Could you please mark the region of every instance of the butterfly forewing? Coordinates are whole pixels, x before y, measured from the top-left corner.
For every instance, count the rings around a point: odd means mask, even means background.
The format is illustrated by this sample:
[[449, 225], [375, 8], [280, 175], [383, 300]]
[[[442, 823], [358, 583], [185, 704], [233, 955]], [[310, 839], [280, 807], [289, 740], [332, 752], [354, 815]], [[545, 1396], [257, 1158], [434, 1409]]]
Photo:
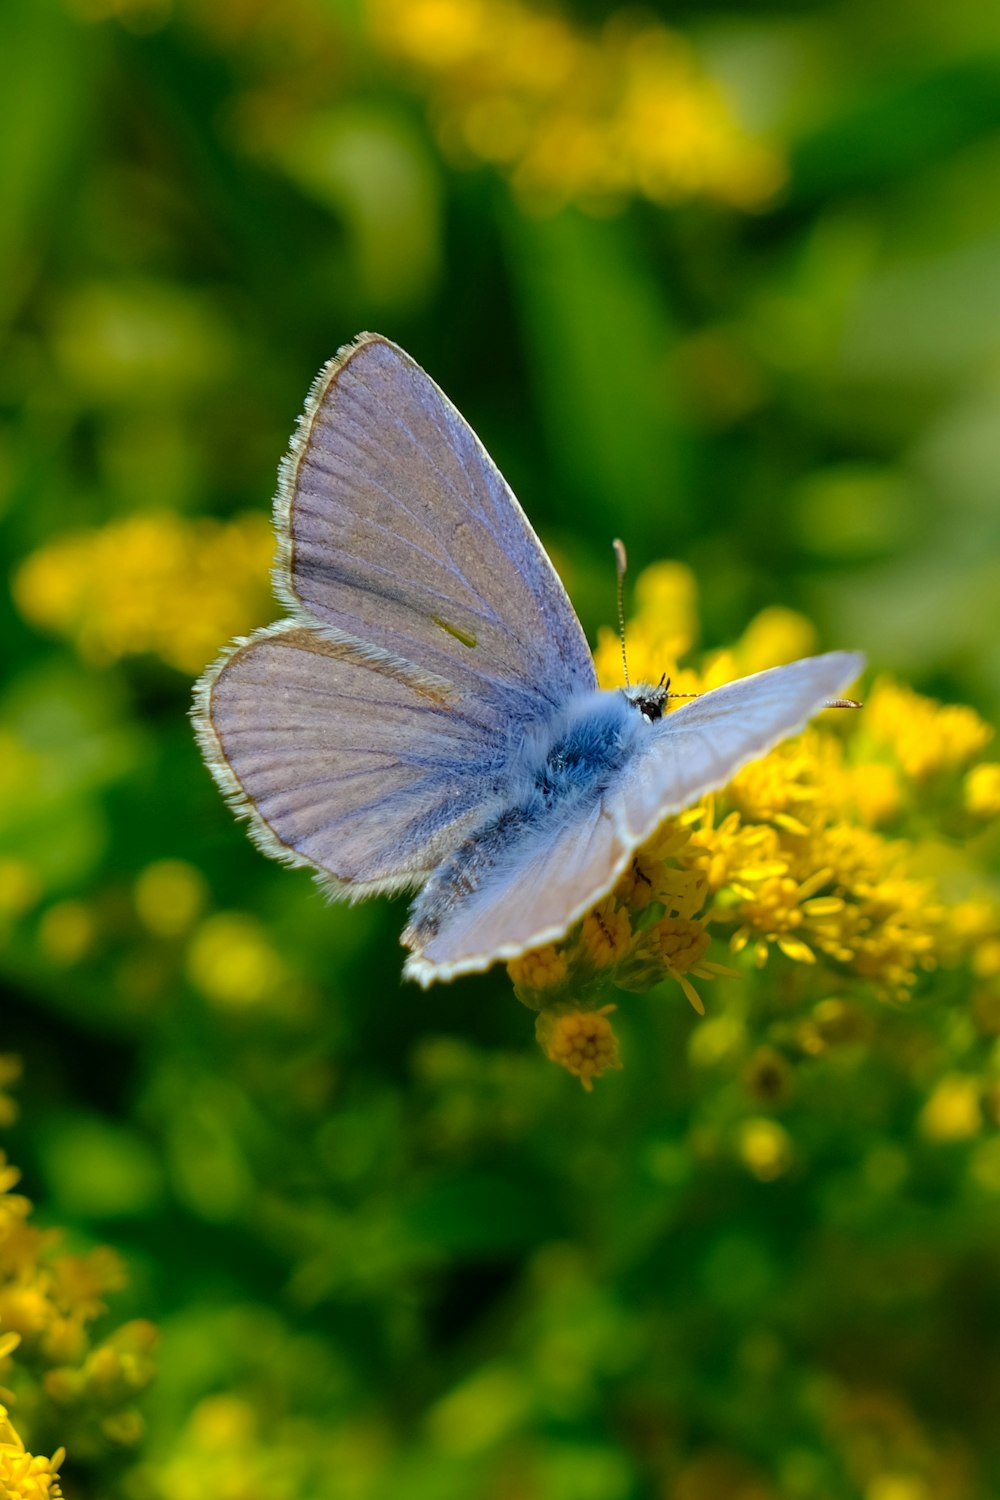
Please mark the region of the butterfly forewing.
[[786, 664], [728, 683], [680, 707], [653, 725], [634, 767], [608, 794], [607, 805], [634, 846], [646, 840], [665, 817], [687, 807], [708, 792], [725, 785], [744, 764], [761, 757], [782, 740], [800, 731], [827, 702], [843, 693], [862, 671], [865, 659], [857, 653], [837, 652]]
[[290, 603], [323, 625], [411, 662], [520, 720], [543, 716], [573, 692], [595, 686], [594, 668], [585, 636], [555, 571], [511, 492], [470, 427], [434, 383], [401, 349], [378, 336], [364, 335], [320, 374], [284, 472], [278, 519], [285, 540], [280, 586]]

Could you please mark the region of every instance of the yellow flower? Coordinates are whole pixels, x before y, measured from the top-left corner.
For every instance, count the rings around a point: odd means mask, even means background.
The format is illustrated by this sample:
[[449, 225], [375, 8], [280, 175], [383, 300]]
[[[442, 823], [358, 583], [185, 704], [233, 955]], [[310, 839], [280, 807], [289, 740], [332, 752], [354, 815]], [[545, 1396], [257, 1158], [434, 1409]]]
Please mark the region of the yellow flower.
[[848, 784], [862, 821], [871, 826], [890, 821], [900, 810], [902, 798], [898, 775], [894, 767], [888, 764], [873, 762], [847, 769]]
[[733, 951], [741, 952], [756, 931], [765, 941], [756, 943], [755, 951], [759, 964], [767, 960], [767, 943], [774, 941], [787, 957], [800, 962], [815, 963], [815, 956], [808, 944], [795, 934], [804, 922], [805, 916], [801, 904], [804, 888], [788, 876], [772, 876], [763, 880], [758, 886], [738, 885], [733, 888], [743, 897], [737, 910], [744, 925], [732, 936]]
[[623, 956], [628, 949], [632, 935], [628, 912], [624, 909], [615, 909], [613, 899], [607, 899], [585, 916], [580, 937], [581, 948], [592, 963], [599, 968], [607, 967]]
[[65, 1450], [59, 1449], [51, 1458], [37, 1457], [28, 1453], [10, 1418], [7, 1408], [0, 1404], [0, 1500], [59, 1500], [63, 1493], [58, 1482], [58, 1471], [65, 1457]]
[[167, 859], [153, 862], [141, 872], [135, 884], [134, 897], [137, 914], [145, 926], [156, 936], [167, 938], [178, 936], [189, 929], [200, 913], [207, 901], [207, 887], [204, 877], [196, 867], [183, 860]]
[[687, 977], [688, 971], [705, 978], [711, 973], [698, 967], [709, 945], [709, 935], [702, 923], [679, 917], [664, 916], [645, 933], [647, 951], [653, 953], [666, 972], [678, 982], [695, 1010], [704, 1015], [704, 1006], [696, 990]]
[[544, 1010], [536, 1020], [536, 1035], [547, 1057], [580, 1079], [583, 1086], [588, 1092], [592, 1090], [594, 1079], [610, 1069], [621, 1068], [617, 1040], [607, 1017], [617, 1008], [613, 1005], [607, 1005], [597, 1010], [586, 1011], [560, 1007]]
[[[53, 1254], [60, 1230], [39, 1230], [30, 1224], [31, 1204], [15, 1191], [19, 1175], [0, 1152], [0, 1366], [6, 1380], [9, 1365], [18, 1365], [23, 1352], [30, 1363], [19, 1370], [22, 1380], [35, 1380], [32, 1409], [64, 1405], [67, 1400], [86, 1402], [107, 1433], [135, 1428], [136, 1417], [124, 1404], [150, 1381], [152, 1370], [148, 1355], [156, 1334], [151, 1325], [135, 1321], [111, 1332], [100, 1346], [91, 1350], [87, 1326], [106, 1311], [104, 1295], [123, 1284], [122, 1265], [113, 1250], [99, 1247], [84, 1255]], [[0, 1500], [56, 1500], [61, 1494], [57, 1475], [65, 1453], [61, 1449], [49, 1459], [28, 1453], [6, 1406], [0, 1405]], [[11, 1058], [0, 1059], [0, 1078], [10, 1082], [14, 1075]], [[8, 1403], [11, 1398], [5, 1390], [0, 1395]]]
[[877, 744], [884, 745], [893, 751], [907, 775], [920, 781], [936, 772], [959, 769], [981, 751], [991, 739], [993, 731], [972, 708], [962, 705], [942, 705], [884, 677], [876, 683], [865, 705], [865, 732]]
[[841, 771], [841, 750], [834, 738], [810, 727], [801, 735], [780, 745], [768, 755], [752, 762], [736, 774], [728, 790], [729, 797], [739, 808], [745, 819], [755, 822], [771, 822], [788, 833], [806, 835], [836, 799]]
[[713, 893], [733, 884], [734, 880], [761, 880], [775, 874], [784, 874], [788, 867], [787, 860], [782, 858], [779, 836], [775, 829], [764, 826], [746, 826], [737, 812], [730, 812], [717, 827], [714, 822], [717, 799], [709, 796], [705, 804], [705, 819], [692, 835], [690, 849], [684, 859], [704, 874], [708, 890]]
[[721, 89], [702, 70], [688, 42], [660, 24], [632, 18], [624, 12], [611, 16], [600, 33], [588, 34], [568, 19], [515, 0], [369, 0], [368, 11], [375, 45], [408, 68], [428, 96], [440, 144], [459, 165], [486, 160], [501, 169], [527, 204], [550, 209], [570, 201], [603, 211], [619, 208], [632, 195], [667, 205], [700, 195], [748, 209], [766, 202], [784, 182], [784, 166], [776, 154], [741, 130]]
[[569, 965], [565, 952], [551, 944], [533, 950], [509, 962], [507, 966], [509, 975], [516, 988], [528, 991], [541, 991], [560, 985], [567, 977]]
[[86, 660], [101, 667], [136, 653], [154, 653], [184, 673], [196, 673], [218, 651], [218, 643], [264, 622], [271, 611], [269, 565], [274, 545], [270, 523], [263, 513], [251, 513], [225, 523], [202, 516], [190, 519], [169, 512], [132, 515], [95, 530], [59, 536], [28, 557], [16, 572], [13, 589], [16, 604], [28, 623], [67, 637]]
[[966, 776], [964, 787], [966, 807], [977, 816], [984, 818], [992, 818], [1000, 815], [1000, 763], [986, 763], [974, 767]]
[[224, 1007], [237, 1008], [257, 1005], [275, 996], [287, 978], [281, 958], [267, 940], [261, 924], [249, 914], [238, 912], [219, 912], [205, 919], [196, 930], [188, 950], [187, 967], [190, 980], [207, 998]]
[[758, 614], [747, 627], [736, 649], [742, 672], [748, 674], [810, 655], [816, 650], [816, 631], [812, 623], [799, 613], [780, 606], [771, 606]]
[[792, 1164], [793, 1152], [791, 1140], [786, 1130], [776, 1121], [766, 1118], [753, 1118], [743, 1122], [739, 1133], [738, 1146], [739, 1156], [751, 1173], [761, 1181], [771, 1181], [784, 1174]]
[[129, 1431], [133, 1434], [127, 1441], [136, 1441], [141, 1434], [141, 1422], [135, 1410], [122, 1404], [131, 1400], [148, 1385], [154, 1373], [150, 1354], [157, 1340], [157, 1329], [146, 1320], [135, 1320], [121, 1326], [105, 1341], [92, 1350], [76, 1368], [54, 1368], [46, 1374], [45, 1390], [54, 1400], [63, 1405], [88, 1400], [117, 1408], [113, 1415], [120, 1424], [118, 1441], [123, 1441]]
[[[690, 569], [680, 563], [665, 562], [655, 564], [640, 574], [634, 587], [638, 615], [628, 622], [626, 640], [630, 675], [633, 681], [659, 681], [663, 673], [676, 675], [676, 663], [696, 642], [698, 633], [696, 580]], [[599, 631], [595, 660], [599, 681], [606, 688], [621, 686], [624, 680], [620, 637], [617, 629], [603, 628]], [[698, 690], [686, 679], [671, 682], [672, 689]]]
[[661, 828], [639, 851], [615, 889], [615, 898], [635, 913], [639, 913], [656, 901], [668, 911], [689, 919], [703, 906], [707, 892], [707, 882], [701, 869], [683, 869], [677, 862], [691, 840], [691, 828], [681, 820], [670, 819]]
[[[331, 1493], [330, 1476], [336, 1476], [332, 1493], [355, 1497], [393, 1493], [389, 1471], [395, 1456], [390, 1435], [383, 1420], [353, 1412], [346, 1421], [288, 1411], [276, 1422], [273, 1401], [263, 1389], [254, 1396], [245, 1392], [217, 1392], [201, 1398], [159, 1462], [152, 1487], [142, 1492], [169, 1500], [240, 1500], [259, 1497], [289, 1500], [295, 1496]], [[258, 1319], [273, 1348], [277, 1336], [273, 1320]]]
[[977, 1078], [952, 1072], [941, 1079], [924, 1106], [920, 1116], [920, 1129], [929, 1139], [941, 1142], [956, 1142], [968, 1139], [978, 1133], [982, 1127], [981, 1088]]

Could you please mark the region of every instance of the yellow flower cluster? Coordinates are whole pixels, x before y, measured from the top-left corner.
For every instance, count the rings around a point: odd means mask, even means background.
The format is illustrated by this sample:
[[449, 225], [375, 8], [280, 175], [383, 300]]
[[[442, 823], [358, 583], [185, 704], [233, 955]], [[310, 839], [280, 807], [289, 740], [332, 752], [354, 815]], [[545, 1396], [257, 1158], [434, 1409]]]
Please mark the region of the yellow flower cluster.
[[754, 140], [738, 125], [722, 89], [704, 73], [687, 41], [660, 24], [624, 11], [612, 14], [598, 34], [588, 35], [566, 17], [514, 0], [368, 0], [375, 45], [410, 68], [427, 92], [441, 145], [457, 162], [491, 162], [507, 175], [521, 198], [534, 206], [555, 207], [571, 201], [606, 213], [637, 195], [665, 205], [701, 196], [749, 210], [766, 203], [784, 182], [784, 165], [774, 151]]
[[[58, 1481], [58, 1472], [65, 1456], [64, 1449], [59, 1449], [50, 1459], [27, 1452], [5, 1406], [0, 1403], [0, 1500], [60, 1500], [63, 1494]], [[14, 1347], [9, 1341], [0, 1337], [0, 1360]]]
[[[118, 948], [124, 954], [117, 980], [122, 994], [132, 1006], [148, 1009], [164, 999], [181, 973], [215, 1009], [232, 1013], [266, 1008], [290, 1018], [300, 1013], [308, 992], [299, 973], [280, 956], [264, 923], [250, 912], [213, 910], [207, 881], [201, 871], [188, 861], [170, 858], [151, 862], [136, 876], [129, 901], [123, 892], [106, 892], [87, 900], [69, 898], [53, 902], [40, 913], [36, 929], [37, 948], [47, 963], [64, 969], [106, 958], [109, 949]], [[16, 1107], [3, 1090], [16, 1075], [5, 1072], [6, 1060], [0, 1057], [0, 1127], [15, 1117]]]
[[14, 599], [22, 615], [31, 624], [69, 638], [86, 661], [101, 667], [133, 654], [152, 653], [184, 673], [197, 673], [218, 650], [218, 643], [264, 622], [273, 611], [269, 571], [274, 542], [268, 517], [252, 512], [225, 523], [205, 517], [187, 518], [167, 512], [131, 515], [96, 529], [62, 535], [42, 546], [22, 563], [14, 578]]
[[[112, 1250], [100, 1247], [85, 1255], [57, 1254], [60, 1231], [39, 1229], [30, 1224], [31, 1203], [15, 1190], [20, 1175], [0, 1152], [0, 1402], [0, 1500], [33, 1500], [62, 1494], [56, 1481], [63, 1451], [46, 1460], [28, 1453], [8, 1411], [15, 1398], [7, 1384], [13, 1383], [22, 1394], [30, 1391], [31, 1405], [47, 1404], [58, 1409], [64, 1422], [83, 1422], [105, 1439], [121, 1444], [136, 1442], [143, 1429], [133, 1401], [152, 1376], [150, 1354], [156, 1331], [145, 1321], [124, 1324], [96, 1346], [91, 1343], [88, 1328], [105, 1310], [104, 1295], [123, 1284], [122, 1264]], [[12, 1059], [2, 1058], [8, 1076]]]
[[[908, 777], [919, 782], [938, 773], [965, 767], [990, 741], [994, 732], [972, 708], [962, 705], [944, 705], [919, 695], [907, 686], [881, 679], [875, 683], [866, 704], [865, 729], [872, 742], [891, 751]], [[980, 787], [985, 783], [980, 769]]]
[[155, 862], [144, 869], [135, 882], [133, 897], [138, 921], [154, 939], [168, 943], [181, 940], [185, 944], [184, 965], [188, 979], [200, 993], [221, 1010], [235, 1011], [268, 1004], [277, 1007], [293, 1005], [296, 992], [295, 979], [276, 951], [259, 919], [245, 911], [204, 911], [209, 901], [208, 887], [199, 869], [184, 860], [168, 859]]
[[[343, 1423], [332, 1420], [320, 1421], [305, 1415], [276, 1420], [261, 1402], [239, 1393], [215, 1393], [201, 1400], [161, 1461], [142, 1470], [142, 1493], [152, 1500], [247, 1500], [250, 1496], [287, 1497], [327, 1494], [364, 1497], [393, 1492], [386, 1482], [391, 1452], [391, 1434], [375, 1417]], [[274, 1340], [273, 1324], [266, 1329]]]
[[[508, 966], [519, 999], [544, 1015], [554, 1009], [565, 1029], [569, 1012], [588, 1017], [611, 986], [639, 992], [671, 977], [700, 1012], [703, 1006], [690, 978], [709, 978], [728, 971], [706, 957], [713, 936], [761, 969], [775, 952], [793, 964], [822, 967], [824, 984], [833, 987], [853, 975], [884, 1000], [905, 1001], [925, 971], [966, 960], [983, 979], [1000, 980], [1000, 908], [990, 896], [949, 905], [937, 886], [941, 841], [930, 841], [924, 818], [907, 819], [929, 777], [940, 788], [951, 778], [954, 804], [987, 818], [997, 810], [997, 770], [990, 763], [968, 768], [990, 740], [991, 730], [971, 708], [943, 706], [883, 678], [862, 712], [828, 711], [802, 734], [740, 771], [728, 787], [666, 823], [638, 855], [614, 891], [561, 943], [526, 955]], [[633, 680], [658, 681], [665, 671], [678, 692], [698, 692], [736, 676], [791, 659], [813, 646], [811, 626], [790, 611], [770, 610], [755, 620], [732, 650], [710, 657], [699, 674], [676, 665], [697, 637], [694, 578], [684, 568], [668, 563], [650, 570], [637, 584], [638, 612], [626, 631]], [[597, 649], [598, 674], [607, 688], [622, 682], [619, 639], [607, 631]], [[949, 1110], [965, 1130], [970, 1106], [956, 1113], [957, 1085], [930, 1110], [928, 1130]], [[895, 824], [893, 838], [881, 830]]]

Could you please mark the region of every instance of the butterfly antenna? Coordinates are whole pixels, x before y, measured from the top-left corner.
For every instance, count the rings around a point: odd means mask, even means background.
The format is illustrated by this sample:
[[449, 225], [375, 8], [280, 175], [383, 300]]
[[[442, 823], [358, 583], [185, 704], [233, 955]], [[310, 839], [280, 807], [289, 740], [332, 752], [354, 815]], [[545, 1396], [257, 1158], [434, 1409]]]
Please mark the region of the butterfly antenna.
[[627, 556], [624, 544], [620, 539], [614, 539], [613, 548], [615, 553], [617, 574], [617, 604], [619, 633], [620, 639], [625, 686], [630, 687], [625, 640], [624, 600], [623, 594], [625, 574], [627, 569]]

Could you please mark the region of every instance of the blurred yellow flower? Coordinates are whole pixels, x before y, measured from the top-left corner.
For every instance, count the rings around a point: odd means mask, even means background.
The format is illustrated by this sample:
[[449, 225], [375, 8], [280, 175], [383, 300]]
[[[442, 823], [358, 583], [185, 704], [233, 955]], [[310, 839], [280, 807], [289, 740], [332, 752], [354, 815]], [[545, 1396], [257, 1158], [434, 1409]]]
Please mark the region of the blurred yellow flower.
[[694, 1066], [710, 1068], [721, 1064], [728, 1065], [743, 1050], [746, 1040], [746, 1027], [739, 1017], [730, 1013], [706, 1019], [692, 1032], [688, 1046], [688, 1054]]
[[872, 762], [861, 766], [846, 769], [849, 780], [849, 790], [862, 821], [872, 826], [890, 821], [901, 810], [902, 794], [898, 774], [891, 765]]
[[994, 1137], [980, 1143], [972, 1153], [969, 1163], [970, 1176], [979, 1188], [990, 1194], [1000, 1194], [1000, 1139]]
[[[630, 675], [633, 681], [659, 681], [663, 674], [676, 678], [678, 661], [696, 642], [698, 637], [697, 584], [693, 572], [683, 564], [668, 561], [654, 564], [639, 575], [635, 585], [636, 609], [644, 624], [641, 630], [627, 629], [626, 640]], [[604, 627], [598, 633], [595, 663], [601, 687], [619, 687], [624, 682], [621, 641], [617, 630]], [[686, 681], [672, 681], [672, 688], [680, 691], [687, 686]]]
[[158, 937], [170, 938], [178, 936], [189, 929], [204, 908], [208, 897], [207, 884], [201, 872], [188, 861], [166, 859], [152, 863], [141, 872], [135, 883], [134, 897], [137, 914], [148, 930]]
[[[330, 1493], [330, 1477], [335, 1476], [335, 1494], [357, 1498], [392, 1493], [384, 1472], [390, 1457], [386, 1433], [376, 1420], [367, 1420], [355, 1414], [349, 1423], [315, 1419], [302, 1414], [276, 1421], [263, 1392], [254, 1400], [243, 1394], [220, 1392], [202, 1398], [154, 1471], [151, 1467], [143, 1492], [158, 1500], [245, 1500]], [[263, 1324], [265, 1333], [274, 1334], [270, 1325]]]
[[993, 762], [976, 765], [968, 774], [965, 781], [965, 796], [966, 806], [976, 815], [983, 818], [992, 818], [1000, 815], [1000, 764]]
[[68, 967], [80, 961], [91, 951], [96, 935], [96, 926], [93, 914], [87, 904], [78, 900], [66, 900], [50, 907], [41, 918], [38, 935], [41, 948], [54, 963]]
[[270, 523], [263, 513], [250, 513], [225, 523], [205, 517], [187, 518], [171, 513], [137, 514], [96, 529], [57, 537], [26, 558], [14, 576], [13, 592], [18, 609], [29, 623], [69, 638], [86, 661], [101, 667], [133, 654], [152, 653], [184, 673], [197, 673], [218, 650], [218, 643], [262, 623], [272, 611], [269, 569], [274, 544]]
[[784, 163], [774, 150], [755, 140], [739, 125], [721, 87], [705, 73], [687, 40], [659, 23], [621, 11], [612, 14], [598, 33], [589, 34], [568, 18], [515, 0], [369, 0], [368, 11], [375, 46], [408, 69], [429, 97], [432, 119], [443, 148], [457, 163], [488, 162], [503, 171], [524, 203], [549, 210], [571, 201], [605, 213], [637, 195], [664, 206], [702, 196], [743, 209], [755, 209], [771, 200], [785, 180]]
[[220, 912], [205, 919], [196, 930], [188, 950], [187, 969], [192, 982], [207, 998], [224, 1007], [237, 1008], [257, 1005], [275, 996], [285, 981], [286, 972], [280, 958], [268, 941], [260, 923], [249, 914], [237, 912]]
[[920, 1128], [929, 1139], [942, 1142], [955, 1142], [968, 1139], [977, 1134], [982, 1127], [983, 1121], [980, 1099], [981, 1089], [978, 1079], [972, 1076], [952, 1073], [940, 1080], [921, 1111]]
[[744, 1121], [740, 1130], [738, 1147], [740, 1158], [751, 1173], [761, 1181], [771, 1181], [784, 1174], [792, 1164], [793, 1156], [792, 1144], [787, 1132], [780, 1124], [773, 1120], [761, 1117]]
[[49, 1371], [45, 1379], [45, 1391], [62, 1406], [86, 1399], [97, 1400], [114, 1409], [103, 1425], [106, 1432], [109, 1419], [115, 1422], [115, 1441], [134, 1444], [143, 1434], [143, 1424], [138, 1412], [132, 1406], [122, 1406], [145, 1388], [153, 1376], [151, 1354], [158, 1337], [156, 1328], [146, 1320], [135, 1320], [118, 1327], [106, 1341], [90, 1352], [77, 1368], [60, 1367]]
[[817, 634], [814, 625], [801, 614], [781, 606], [772, 606], [762, 611], [751, 621], [736, 648], [742, 674], [749, 674], [812, 654], [817, 648]]
[[964, 766], [989, 743], [994, 731], [972, 708], [962, 705], [943, 705], [887, 678], [876, 682], [866, 702], [865, 729], [873, 741], [890, 749], [910, 777], [918, 781], [940, 771], [956, 770]]
[[900, 1473], [881, 1473], [874, 1476], [865, 1489], [864, 1500], [932, 1500], [932, 1493], [927, 1483], [920, 1475]]

